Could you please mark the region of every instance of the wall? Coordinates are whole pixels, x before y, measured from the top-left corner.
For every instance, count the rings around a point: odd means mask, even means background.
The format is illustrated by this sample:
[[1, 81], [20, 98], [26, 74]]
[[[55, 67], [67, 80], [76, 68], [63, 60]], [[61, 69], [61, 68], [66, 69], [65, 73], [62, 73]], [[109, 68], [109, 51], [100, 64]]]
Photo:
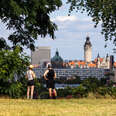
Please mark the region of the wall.
[[[99, 79], [101, 78], [105, 78], [104, 77], [105, 70], [104, 69], [92, 68], [89, 69], [85, 68], [82, 69], [80, 68], [76, 69], [55, 69], [56, 75], [57, 73], [57, 78], [64, 77], [68, 78], [69, 77], [74, 76], [78, 76], [82, 79], [89, 77], [95, 77]], [[36, 74], [36, 76], [40, 78], [42, 76], [43, 76], [44, 73], [46, 69], [44, 68], [35, 68], [34, 70]]]

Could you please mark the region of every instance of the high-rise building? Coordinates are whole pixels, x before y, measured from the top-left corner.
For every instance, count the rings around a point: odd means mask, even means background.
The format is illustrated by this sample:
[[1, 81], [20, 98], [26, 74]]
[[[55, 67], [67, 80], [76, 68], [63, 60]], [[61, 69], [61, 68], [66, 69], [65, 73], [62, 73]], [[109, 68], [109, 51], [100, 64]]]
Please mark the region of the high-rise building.
[[88, 37], [87, 36], [86, 41], [84, 45], [84, 59], [86, 63], [87, 63], [91, 62], [92, 54], [92, 45], [90, 41], [90, 38]]
[[34, 64], [39, 64], [40, 65], [46, 62], [46, 63], [49, 62], [50, 62], [51, 56], [51, 48], [50, 47], [46, 47], [42, 46], [43, 47], [37, 47], [34, 52], [33, 50], [31, 53], [31, 63]]

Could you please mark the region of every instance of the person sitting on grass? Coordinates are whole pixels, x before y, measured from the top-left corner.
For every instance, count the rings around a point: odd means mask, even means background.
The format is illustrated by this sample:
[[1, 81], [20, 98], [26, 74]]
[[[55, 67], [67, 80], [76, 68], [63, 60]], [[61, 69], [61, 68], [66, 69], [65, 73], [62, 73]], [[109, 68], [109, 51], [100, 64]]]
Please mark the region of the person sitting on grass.
[[[47, 69], [44, 74], [44, 78], [46, 81], [46, 87], [48, 88], [49, 92], [49, 98], [51, 99], [52, 98], [56, 98], [57, 94], [56, 90], [55, 89], [55, 82], [56, 74], [52, 67], [51, 68], [51, 64], [48, 64]], [[52, 92], [53, 90], [53, 94]], [[54, 95], [54, 96], [53, 97], [53, 95]]]

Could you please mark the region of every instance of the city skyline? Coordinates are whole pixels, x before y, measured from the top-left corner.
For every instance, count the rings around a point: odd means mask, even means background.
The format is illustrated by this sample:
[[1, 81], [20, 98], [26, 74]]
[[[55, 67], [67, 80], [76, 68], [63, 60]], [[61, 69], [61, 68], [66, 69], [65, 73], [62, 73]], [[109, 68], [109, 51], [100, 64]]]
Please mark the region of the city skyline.
[[[96, 58], [98, 53], [99, 53], [101, 57], [105, 57], [107, 53], [110, 55], [115, 55], [113, 52], [114, 45], [110, 42], [111, 41], [105, 42], [104, 36], [101, 33], [101, 28], [100, 23], [97, 28], [94, 28], [94, 24], [92, 21], [91, 17], [87, 16], [87, 14], [85, 13], [83, 14], [79, 12], [72, 12], [70, 16], [68, 16], [68, 11], [69, 5], [65, 4], [66, 0], [63, 0], [63, 5], [61, 8], [50, 15], [52, 21], [56, 23], [58, 27], [58, 31], [55, 32], [56, 38], [57, 39], [53, 40], [49, 37], [48, 36], [45, 38], [38, 37], [38, 39], [39, 40], [35, 41], [35, 46], [50, 46], [51, 48], [51, 56], [52, 58], [55, 54], [57, 48], [58, 50], [60, 55], [63, 59], [76, 60], [74, 59], [80, 60], [84, 60], [84, 50], [83, 46], [85, 42], [87, 36], [89, 36], [92, 44], [92, 59], [94, 59]], [[0, 22], [0, 28], [1, 28], [0, 32], [0, 36], [6, 38], [8, 37], [10, 33], [12, 33], [13, 30], [8, 30], [4, 29], [6, 28], [4, 24]], [[28, 51], [25, 47], [25, 51], [29, 56], [31, 52], [28, 48]], [[106, 48], [104, 48], [105, 44], [106, 43], [108, 43], [108, 47]], [[7, 42], [10, 44], [11, 44], [9, 41]]]
[[[101, 33], [101, 28], [100, 24], [96, 27], [98, 28], [94, 28], [94, 24], [92, 21], [91, 17], [87, 16], [87, 14], [85, 13], [83, 14], [79, 12], [72, 12], [70, 16], [68, 16], [68, 9], [69, 7], [66, 3], [65, 5], [66, 0], [64, 0], [63, 5], [60, 9], [52, 14], [51, 15], [51, 20], [56, 23], [58, 27], [58, 31], [56, 33], [55, 31], [56, 39], [54, 40], [50, 39], [50, 37], [43, 38], [39, 38], [35, 45], [38, 46], [50, 46], [51, 48], [51, 56], [52, 58], [55, 54], [56, 49], [58, 49], [60, 55], [63, 59], [76, 60], [74, 59], [80, 60], [84, 60], [84, 49], [83, 47], [86, 40], [86, 37], [89, 36], [92, 44], [92, 59], [95, 59], [99, 52], [100, 57], [105, 57], [107, 53], [110, 55], [115, 55], [113, 52], [113, 50], [114, 46], [112, 42], [108, 41], [109, 42], [105, 42], [105, 38], [104, 37]], [[105, 48], [105, 44], [109, 45]]]

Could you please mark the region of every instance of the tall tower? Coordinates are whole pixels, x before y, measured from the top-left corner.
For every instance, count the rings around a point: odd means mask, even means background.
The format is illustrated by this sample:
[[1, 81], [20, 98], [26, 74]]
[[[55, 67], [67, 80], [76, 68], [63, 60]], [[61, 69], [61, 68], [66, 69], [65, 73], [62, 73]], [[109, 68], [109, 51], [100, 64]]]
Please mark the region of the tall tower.
[[86, 40], [86, 41], [84, 45], [84, 58], [85, 62], [91, 62], [92, 54], [92, 45], [90, 41], [90, 39], [87, 35]]

